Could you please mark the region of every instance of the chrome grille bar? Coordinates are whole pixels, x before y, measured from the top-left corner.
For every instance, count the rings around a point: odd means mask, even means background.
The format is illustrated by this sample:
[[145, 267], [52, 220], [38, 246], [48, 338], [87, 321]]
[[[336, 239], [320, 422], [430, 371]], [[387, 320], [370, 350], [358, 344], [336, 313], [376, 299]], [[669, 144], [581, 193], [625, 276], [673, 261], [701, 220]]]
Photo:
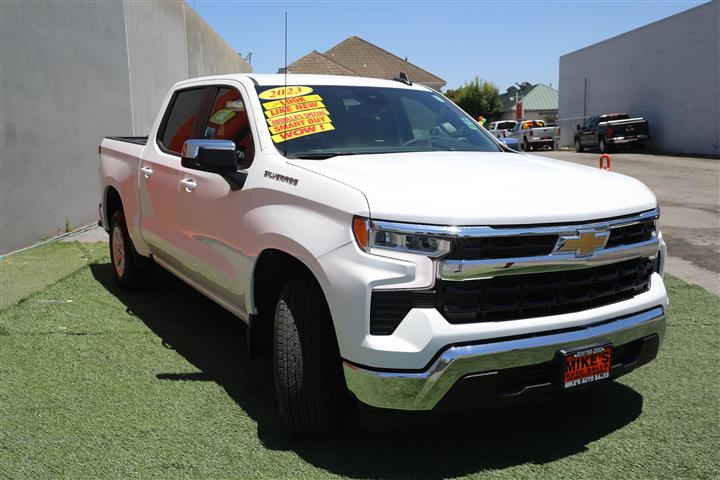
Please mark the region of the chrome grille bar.
[[585, 268], [603, 265], [641, 257], [651, 257], [658, 253], [659, 247], [658, 238], [648, 241], [596, 251], [592, 256], [579, 257], [572, 253], [554, 254], [543, 256], [501, 259], [479, 260], [441, 260], [438, 264], [438, 278], [445, 280], [458, 281], [486, 279], [502, 275], [514, 275]]
[[568, 234], [580, 230], [601, 230], [617, 228], [659, 218], [659, 208], [636, 214], [613, 219], [587, 223], [569, 224], [571, 225], [527, 226], [450, 226], [410, 224], [384, 221], [380, 220], [372, 220], [374, 228], [390, 232], [396, 231], [409, 233], [454, 237], [526, 236], [531, 235]]
[[[660, 246], [656, 231], [651, 239], [629, 244], [595, 250], [592, 254], [581, 255], [571, 252], [558, 252], [545, 255], [509, 258], [471, 259], [454, 259], [450, 258], [440, 259], [437, 264], [437, 277], [444, 280], [458, 281], [487, 279], [503, 275], [515, 275], [588, 268], [643, 257], [652, 257], [658, 253]], [[516, 227], [436, 227], [452, 229], [453, 233], [446, 233], [459, 237], [470, 238], [524, 236], [556, 234], [560, 237], [574, 235], [580, 232], [610, 232], [614, 229], [658, 219], [659, 215], [659, 208], [634, 215], [613, 219], [582, 224]]]

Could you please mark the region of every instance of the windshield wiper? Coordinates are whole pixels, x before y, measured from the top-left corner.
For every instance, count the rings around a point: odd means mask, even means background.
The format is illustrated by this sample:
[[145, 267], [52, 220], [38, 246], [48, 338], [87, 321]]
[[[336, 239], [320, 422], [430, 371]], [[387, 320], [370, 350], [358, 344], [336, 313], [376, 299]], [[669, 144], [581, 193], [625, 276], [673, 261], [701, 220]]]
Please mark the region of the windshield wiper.
[[297, 159], [325, 159], [337, 156], [341, 156], [356, 155], [356, 152], [306, 152], [288, 156], [288, 158]]

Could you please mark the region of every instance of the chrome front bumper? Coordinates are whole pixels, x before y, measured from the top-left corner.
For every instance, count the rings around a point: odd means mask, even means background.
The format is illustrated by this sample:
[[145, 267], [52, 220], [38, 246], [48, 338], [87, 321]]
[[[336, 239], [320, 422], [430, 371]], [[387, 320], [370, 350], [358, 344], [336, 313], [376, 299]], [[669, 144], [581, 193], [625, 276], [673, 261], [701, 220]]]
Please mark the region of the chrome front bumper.
[[347, 386], [361, 402], [372, 407], [402, 410], [432, 410], [458, 380], [470, 374], [499, 371], [511, 368], [533, 365], [551, 361], [555, 358], [557, 351], [563, 348], [587, 345], [602, 341], [610, 342], [617, 347], [654, 334], [660, 339], [664, 337], [666, 322], [662, 306], [636, 314], [575, 329], [553, 333], [552, 331], [522, 338], [512, 338], [475, 344], [451, 347], [444, 350], [426, 370], [418, 372], [398, 372], [369, 370], [344, 361], [343, 365]]

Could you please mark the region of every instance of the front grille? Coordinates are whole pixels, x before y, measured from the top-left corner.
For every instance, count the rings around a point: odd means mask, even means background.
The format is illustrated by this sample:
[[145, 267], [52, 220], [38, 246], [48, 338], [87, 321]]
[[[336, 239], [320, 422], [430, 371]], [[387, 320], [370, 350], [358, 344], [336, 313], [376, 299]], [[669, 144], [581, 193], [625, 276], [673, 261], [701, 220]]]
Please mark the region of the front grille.
[[569, 313], [597, 307], [628, 299], [647, 290], [654, 267], [654, 261], [640, 258], [592, 268], [533, 274], [501, 276], [489, 279], [460, 282], [438, 280], [436, 287], [436, 307], [451, 324], [511, 320]]
[[455, 240], [453, 252], [447, 257], [453, 259], [499, 259], [549, 255], [553, 251], [559, 237], [556, 233], [551, 235], [537, 235], [494, 237], [479, 237], [459, 238]]
[[611, 230], [611, 233], [605, 248], [610, 248], [624, 245], [628, 245], [647, 241], [652, 239], [656, 228], [654, 219], [652, 220], [643, 222], [615, 228]]
[[513, 320], [569, 313], [594, 308], [628, 299], [649, 289], [650, 277], [656, 266], [657, 259], [639, 258], [602, 266], [574, 270], [529, 274], [501, 276], [488, 279], [460, 282], [437, 279], [434, 291], [372, 291], [370, 333], [377, 335], [390, 335], [412, 308], [427, 308], [434, 307], [452, 324]]

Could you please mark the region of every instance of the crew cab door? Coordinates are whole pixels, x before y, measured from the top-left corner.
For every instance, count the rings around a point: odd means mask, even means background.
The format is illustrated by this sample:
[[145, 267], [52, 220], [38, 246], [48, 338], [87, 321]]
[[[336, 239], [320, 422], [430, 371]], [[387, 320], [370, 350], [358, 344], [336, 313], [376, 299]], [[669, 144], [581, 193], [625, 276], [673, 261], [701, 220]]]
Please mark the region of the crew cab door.
[[[218, 174], [180, 166], [180, 193], [176, 198], [175, 207], [178, 212], [176, 228], [179, 233], [179, 246], [182, 251], [185, 274], [198, 285], [244, 313], [245, 299], [251, 267], [245, 252], [247, 246], [243, 229], [244, 218], [250, 207], [250, 194], [248, 189], [233, 184]], [[240, 169], [251, 173], [255, 153], [259, 147], [255, 142], [256, 136], [247, 107], [247, 94], [240, 83], [213, 86], [209, 95], [208, 107], [201, 118], [198, 139], [230, 140], [234, 142], [240, 156]]]
[[595, 128], [598, 122], [598, 117], [593, 116], [586, 119], [581, 130], [580, 142], [583, 147], [592, 146], [597, 146], [597, 136], [595, 130]]
[[162, 119], [155, 138], [149, 138], [141, 159], [138, 183], [141, 208], [141, 230], [144, 239], [156, 259], [178, 270], [183, 269], [183, 249], [182, 235], [177, 226], [182, 213], [177, 207], [182, 194], [181, 175], [181, 160], [180, 156], [184, 142], [197, 134], [200, 118], [210, 93], [210, 87], [202, 86], [176, 90], [172, 95]]

